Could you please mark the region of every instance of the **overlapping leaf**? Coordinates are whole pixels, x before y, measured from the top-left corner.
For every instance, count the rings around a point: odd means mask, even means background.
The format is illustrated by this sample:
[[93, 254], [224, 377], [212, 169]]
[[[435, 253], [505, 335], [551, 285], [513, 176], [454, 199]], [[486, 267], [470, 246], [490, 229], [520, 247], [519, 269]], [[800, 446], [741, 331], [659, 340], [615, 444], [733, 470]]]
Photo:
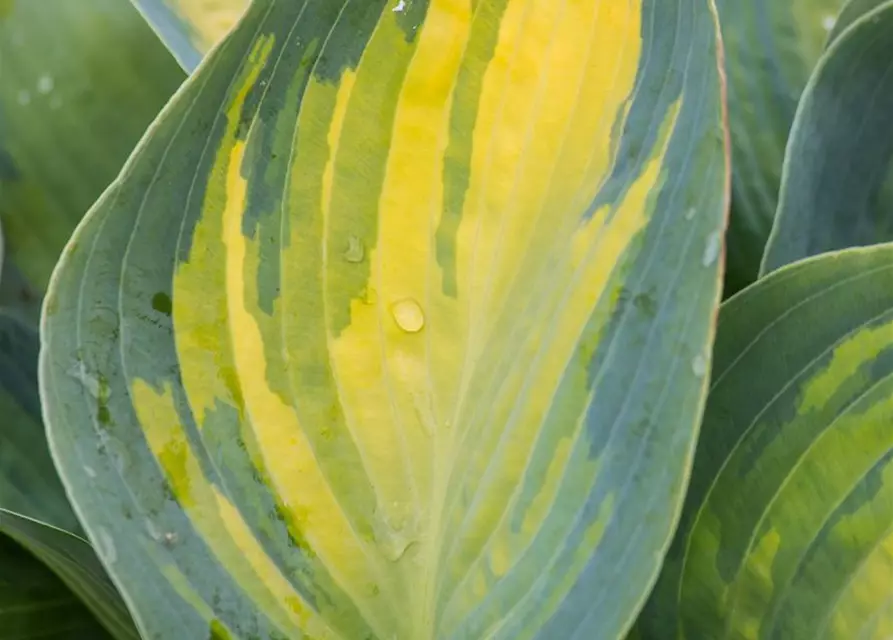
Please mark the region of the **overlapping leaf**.
[[20, 307], [36, 320], [36, 311], [55, 263], [76, 224], [118, 173], [140, 137], [185, 76], [133, 7], [118, 0], [16, 0], [4, 3], [0, 21], [0, 213], [8, 253], [2, 276], [1, 305]]
[[140, 10], [186, 71], [192, 72], [207, 52], [229, 32], [249, 5], [250, 0], [132, 0]]
[[57, 577], [33, 557], [9, 538], [0, 535], [0, 620], [0, 640], [104, 640], [109, 637], [79, 601]]
[[893, 3], [886, 2], [873, 8], [871, 3], [858, 5], [869, 11], [856, 20], [831, 44], [817, 68], [805, 92], [791, 133], [777, 218], [762, 266], [764, 272], [817, 253], [855, 246], [869, 245], [893, 239], [893, 183], [890, 179], [893, 156], [893, 137], [889, 125], [893, 102]]
[[[79, 523], [69, 504], [50, 457], [41, 420], [37, 384], [38, 337], [36, 331], [4, 310], [0, 312], [0, 415], [2, 419], [0, 433], [0, 539], [8, 535], [52, 569], [74, 593], [59, 600], [68, 604], [75, 596], [80, 597], [118, 640], [137, 637], [125, 605], [109, 580], [92, 548], [83, 538]], [[31, 567], [35, 561], [30, 558], [20, 561]], [[6, 566], [0, 563], [0, 574], [5, 575]], [[40, 602], [33, 602], [29, 605], [39, 610]], [[0, 593], [0, 610], [5, 606]], [[22, 593], [13, 596], [17, 602]], [[51, 591], [58, 595], [55, 586]]]
[[785, 148], [798, 100], [844, 0], [793, 0], [786, 2], [771, 0], [717, 0], [726, 50], [730, 120], [733, 154], [733, 208], [729, 232], [727, 289], [730, 294], [753, 281], [756, 277], [776, 210]]
[[702, 0], [628, 2], [519, 0], [367, 2], [257, 0], [238, 28], [211, 53], [155, 125], [118, 180], [78, 230], [55, 273], [45, 312], [41, 384], [54, 455], [89, 533], [150, 637], [331, 638], [616, 638], [628, 628], [654, 578], [678, 511], [704, 397], [720, 270], [727, 184], [715, 16]]
[[776, 271], [723, 305], [719, 319], [712, 384], [682, 519], [658, 586], [641, 620], [647, 638], [666, 638], [668, 631], [678, 629], [680, 638], [783, 638], [787, 640], [886, 638], [893, 636], [893, 429], [893, 245], [823, 255]]

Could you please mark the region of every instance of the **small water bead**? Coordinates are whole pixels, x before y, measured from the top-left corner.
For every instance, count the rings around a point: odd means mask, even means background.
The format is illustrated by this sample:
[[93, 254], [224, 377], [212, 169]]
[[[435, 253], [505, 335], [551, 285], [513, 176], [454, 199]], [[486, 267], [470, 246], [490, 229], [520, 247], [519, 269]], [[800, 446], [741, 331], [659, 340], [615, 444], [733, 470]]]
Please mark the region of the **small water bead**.
[[424, 328], [425, 322], [424, 314], [420, 305], [413, 298], [406, 298], [395, 303], [392, 307], [392, 313], [395, 321], [399, 328], [405, 332], [410, 333], [418, 333]]
[[108, 564], [114, 564], [117, 560], [117, 551], [113, 540], [110, 534], [104, 528], [97, 528], [97, 534], [98, 542], [100, 550], [105, 557], [105, 559]]
[[687, 221], [691, 221], [695, 217], [696, 213], [696, 209], [693, 207], [689, 207], [686, 211], [684, 215], [684, 219]]
[[355, 264], [362, 263], [365, 256], [365, 249], [361, 240], [355, 236], [350, 236], [348, 239], [348, 244], [346, 249], [343, 254], [345, 260], [350, 263]]
[[720, 233], [715, 231], [708, 236], [704, 251], [702, 258], [702, 264], [705, 268], [711, 266], [717, 259], [720, 253], [722, 240]]
[[692, 363], [692, 370], [695, 376], [699, 378], [703, 378], [707, 374], [708, 363], [706, 358], [701, 353], [693, 358]]
[[829, 14], [825, 14], [822, 18], [822, 26], [825, 30], [830, 32], [834, 27], [836, 23], [836, 19], [834, 15]]

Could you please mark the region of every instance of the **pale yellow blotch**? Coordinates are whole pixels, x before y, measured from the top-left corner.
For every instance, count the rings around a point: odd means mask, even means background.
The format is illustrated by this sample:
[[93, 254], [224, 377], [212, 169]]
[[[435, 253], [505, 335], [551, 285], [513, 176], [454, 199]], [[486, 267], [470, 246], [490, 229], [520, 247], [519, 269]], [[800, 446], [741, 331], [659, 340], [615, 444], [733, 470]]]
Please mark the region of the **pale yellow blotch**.
[[760, 636], [760, 628], [765, 618], [773, 594], [774, 584], [772, 574], [773, 564], [781, 543], [781, 534], [774, 529], [770, 529], [760, 539], [745, 562], [738, 580], [747, 580], [749, 584], [753, 585], [749, 591], [751, 598], [746, 602], [738, 601], [734, 613], [734, 627], [740, 630], [743, 640], [757, 640]]
[[[343, 72], [336, 89], [335, 104], [332, 112], [327, 139], [330, 151], [330, 155], [324, 171], [322, 182], [322, 199], [323, 213], [327, 214], [331, 206], [335, 159], [346, 115], [350, 97], [353, 90], [356, 78], [356, 73], [348, 69]], [[327, 86], [316, 79], [312, 78], [305, 93], [309, 96], [316, 92], [325, 92], [329, 90]], [[325, 104], [327, 100], [320, 101]], [[321, 118], [325, 114], [320, 114]]]
[[[645, 226], [650, 216], [648, 200], [659, 185], [663, 160], [680, 105], [677, 101], [665, 117], [657, 147], [636, 182], [631, 185], [625, 197], [612, 212], [605, 206], [587, 223], [578, 230], [573, 240], [570, 264], [565, 263], [568, 270], [557, 277], [561, 282], [574, 282], [565, 300], [548, 351], [543, 354], [531, 375], [530, 391], [522, 397], [507, 393], [511, 400], [499, 405], [489, 419], [512, 429], [512, 436], [499, 450], [488, 485], [477, 488], [480, 500], [498, 504], [512, 494], [520, 477], [527, 466], [530, 453], [567, 363], [579, 345], [580, 337], [598, 301], [606, 294], [613, 268], [620, 263], [633, 240]], [[468, 521], [463, 539], [470, 541], [486, 539], [495, 526], [500, 514], [494, 509], [478, 509]], [[597, 250], [591, 251], [598, 241]]]
[[331, 489], [293, 408], [268, 386], [264, 373], [268, 370], [262, 333], [255, 318], [246, 306], [246, 300], [257, 300], [258, 241], [250, 241], [241, 230], [247, 191], [247, 182], [241, 173], [246, 143], [236, 141], [227, 160], [226, 200], [223, 213], [224, 239], [226, 250], [226, 298], [235, 365], [246, 408], [260, 452], [277, 494], [296, 517], [304, 538], [349, 594], [361, 601], [366, 592], [361, 585], [382, 580], [380, 566], [370, 557], [362, 542], [352, 528]]
[[820, 409], [855, 375], [893, 342], [893, 323], [864, 329], [845, 341], [835, 349], [827, 367], [804, 385], [798, 410], [801, 414]]
[[[461, 336], [442, 334], [446, 327], [435, 320], [456, 317], [454, 304], [431, 287], [434, 260], [432, 240], [443, 192], [442, 177], [452, 90], [470, 24], [470, 4], [465, 0], [435, 0], [430, 3], [397, 102], [393, 130], [379, 205], [377, 241], [367, 252], [370, 272], [368, 288], [374, 292], [374, 304], [355, 299], [351, 306], [351, 324], [330, 342], [330, 351], [344, 406], [350, 407], [352, 433], [364, 455], [379, 498], [378, 508], [397, 535], [420, 538], [420, 532], [428, 527], [433, 477], [438, 475], [435, 448], [442, 425], [428, 368], [444, 363], [439, 379], [454, 382], [447, 374], [454, 369]], [[413, 624], [417, 629], [426, 625], [424, 603], [429, 566], [426, 558], [400, 567], [412, 573], [409, 609], [419, 612]], [[395, 55], [404, 55], [408, 45], [394, 15], [384, 15], [376, 38], [392, 37]], [[437, 354], [427, 350], [430, 345], [439, 345]]]
[[[893, 465], [889, 464], [884, 469], [880, 482], [882, 488], [874, 497], [840, 520], [834, 527], [831, 534], [835, 547], [860, 548], [863, 552], [871, 549], [861, 566], [850, 567], [854, 572], [835, 605], [829, 624], [828, 638], [839, 640], [862, 637], [878, 640], [889, 640], [893, 635], [893, 608], [890, 597], [893, 586], [893, 534], [886, 530], [883, 535], [877, 535], [889, 522], [890, 487], [893, 486]], [[863, 634], [863, 625], [871, 617], [876, 621], [872, 635]]]
[[[472, 308], [468, 363], [485, 357], [484, 348], [499, 354], [499, 343], [507, 338], [504, 327], [493, 324], [505, 307], [522, 308], [529, 298], [538, 301], [523, 342], [511, 347], [514, 365], [500, 379], [501, 396], [486, 401], [487, 419], [460, 426], [468, 431], [467, 442], [479, 441], [481, 431], [488, 435], [479, 450], [490, 452], [500, 431], [486, 425], [502, 425], [515, 431], [496, 466], [500, 472], [487, 490], [489, 500], [498, 503], [513, 489], [516, 476], [523, 469], [560, 375], [589, 315], [602, 293], [609, 274], [605, 269], [632, 238], [619, 236], [648, 221], [641, 203], [656, 183], [666, 140], [660, 140], [653, 164], [634, 186], [614, 228], [616, 250], [580, 275], [586, 286], [570, 292], [552, 283], [572, 281], [574, 264], [569, 264], [568, 244], [590, 242], [598, 236], [603, 214], [588, 237], [572, 239], [583, 213], [611, 165], [611, 131], [633, 89], [641, 46], [641, 8], [638, 2], [607, 3], [575, 0], [559, 3], [537, 0], [510, 3], [502, 20], [494, 57], [486, 72], [474, 134], [470, 182], [456, 246], [459, 293]], [[496, 515], [480, 510], [466, 540], [478, 539], [493, 528]], [[547, 362], [533, 360], [547, 333], [560, 342], [546, 351]], [[566, 293], [569, 299], [560, 315], [564, 326], [553, 328], [547, 322]], [[471, 477], [479, 477], [491, 460], [484, 454], [472, 459]], [[463, 379], [463, 401], [475, 407], [478, 401]], [[672, 113], [665, 128], [671, 128], [676, 115]], [[518, 396], [527, 404], [519, 408], [515, 400]]]
[[[378, 290], [379, 264], [376, 250], [370, 248], [363, 257], [369, 264], [370, 274], [366, 294], [350, 303], [350, 323], [337, 338], [330, 337], [329, 350], [333, 371], [351, 435], [361, 454], [377, 497], [375, 529], [376, 538], [381, 542], [383, 555], [388, 559], [399, 558], [418, 534], [420, 527], [418, 482], [409, 469], [413, 456], [404, 439], [392, 402], [392, 392], [388, 384], [388, 370], [382, 345], [383, 324], [394, 325], [395, 319], [388, 307], [382, 312], [379, 303], [387, 307]], [[354, 71], [343, 74], [337, 93], [327, 140], [330, 151], [322, 182], [322, 207], [326, 230], [331, 212], [332, 194], [339, 144], [356, 77]], [[403, 319], [411, 329], [416, 329], [412, 317]], [[419, 465], [429, 458], [416, 452]], [[326, 262], [340, 260], [342, 256], [326, 256]], [[395, 46], [406, 47], [406, 42], [395, 41]], [[387, 15], [382, 20], [393, 20], [393, 16]]]
[[[893, 635], [893, 608], [890, 604], [890, 597], [893, 590], [893, 533], [884, 539], [866, 560], [837, 602], [829, 625], [831, 630], [827, 637], [837, 640], [847, 640], [858, 637], [863, 637], [880, 640], [889, 640]], [[875, 615], [874, 636], [859, 636], [866, 621]], [[886, 606], [886, 612], [880, 610]]]
[[200, 220], [194, 230], [188, 262], [179, 264], [174, 276], [173, 315], [176, 344], [184, 388], [199, 429], [204, 427], [206, 412], [213, 409], [218, 401], [233, 406], [238, 405], [238, 392], [234, 366], [230, 359], [231, 349], [227, 329], [225, 253], [220, 224], [220, 208], [224, 206], [225, 181], [231, 147], [234, 142], [242, 108], [272, 50], [273, 38], [262, 38], [257, 41], [250, 55], [242, 77], [237, 83], [227, 111], [228, 126], [225, 134], [219, 142], [213, 170], [209, 174], [208, 191]]
[[503, 306], [513, 281], [529, 278], [553, 252], [560, 252], [565, 239], [611, 165], [611, 131], [633, 89], [641, 50], [641, 7], [639, 2], [612, 2], [535, 0], [531, 2], [509, 2], [494, 57], [486, 75], [474, 137], [471, 180], [457, 246], [460, 281], [473, 289], [475, 345], [485, 343], [492, 319]]
[[190, 28], [193, 43], [200, 53], [205, 53], [215, 44], [224, 37], [240, 18], [250, 4], [249, 0], [167, 0], [168, 4], [174, 11]]
[[241, 515], [206, 477], [186, 438], [186, 434], [176, 409], [169, 382], [160, 393], [144, 381], [136, 379], [131, 388], [134, 407], [148, 445], [162, 467], [174, 494], [196, 530], [234, 581], [283, 632], [294, 635], [299, 629], [327, 639], [336, 637], [327, 625], [291, 586], [253, 535]]

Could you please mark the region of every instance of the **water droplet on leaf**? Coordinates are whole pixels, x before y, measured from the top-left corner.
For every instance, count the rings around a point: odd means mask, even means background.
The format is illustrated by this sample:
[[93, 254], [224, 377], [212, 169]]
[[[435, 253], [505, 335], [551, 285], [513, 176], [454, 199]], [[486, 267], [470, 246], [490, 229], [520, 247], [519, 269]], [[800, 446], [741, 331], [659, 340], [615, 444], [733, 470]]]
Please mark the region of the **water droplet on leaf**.
[[347, 262], [355, 264], [360, 263], [364, 260], [365, 254], [365, 249], [362, 241], [357, 236], [350, 236], [348, 239], [348, 245], [343, 255]]
[[397, 302], [392, 306], [392, 311], [395, 321], [399, 328], [408, 333], [417, 333], [423, 329], [425, 322], [424, 314], [419, 304], [411, 298], [408, 298]]
[[696, 213], [696, 209], [693, 207], [689, 207], [686, 211], [684, 215], [684, 219], [687, 221], [690, 221], [695, 217]]
[[702, 258], [702, 262], [703, 266], [708, 267], [712, 265], [717, 259], [719, 255], [721, 247], [721, 236], [719, 232], [713, 232], [708, 236], [707, 240]]
[[708, 366], [707, 359], [703, 355], [699, 354], [693, 358], [692, 363], [692, 370], [695, 376], [699, 378], [703, 378], [706, 374]]
[[104, 528], [98, 528], [97, 533], [98, 543], [101, 551], [107, 563], [114, 564], [117, 559], [117, 551], [113, 540], [110, 534]]

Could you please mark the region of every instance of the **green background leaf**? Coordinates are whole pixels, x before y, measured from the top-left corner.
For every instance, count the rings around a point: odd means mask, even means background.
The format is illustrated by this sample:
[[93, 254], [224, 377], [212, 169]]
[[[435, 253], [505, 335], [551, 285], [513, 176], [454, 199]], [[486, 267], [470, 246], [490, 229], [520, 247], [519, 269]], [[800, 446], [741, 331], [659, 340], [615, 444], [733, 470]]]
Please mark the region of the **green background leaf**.
[[54, 574], [9, 538], [0, 535], [0, 620], [0, 640], [104, 640], [109, 637], [83, 605]]
[[808, 256], [847, 247], [868, 245], [893, 239], [893, 182], [890, 178], [893, 155], [893, 135], [890, 131], [889, 118], [893, 108], [893, 44], [889, 35], [893, 30], [893, 3], [886, 2], [861, 18], [837, 38], [823, 57], [805, 92], [791, 133], [777, 219], [765, 254], [762, 269], [766, 272]]
[[717, 0], [723, 31], [728, 82], [729, 113], [733, 155], [733, 207], [729, 228], [726, 283], [726, 296], [755, 280], [776, 212], [785, 147], [799, 97], [820, 54], [827, 35], [844, 0]]
[[893, 245], [853, 249], [809, 259], [776, 271], [722, 305], [718, 322], [713, 379], [681, 523], [657, 587], [641, 619], [648, 638], [667, 638], [667, 629], [680, 629], [679, 638], [784, 638], [788, 640], [887, 638], [893, 634], [893, 405]]
[[14, 0], [0, 16], [0, 60], [4, 61], [0, 86], [0, 220], [6, 240], [7, 268], [18, 270], [20, 289], [7, 292], [2, 303], [30, 302], [42, 296], [55, 263], [76, 224], [120, 170], [139, 138], [185, 76], [134, 8], [122, 0]]
[[617, 638], [626, 632], [652, 583], [678, 513], [705, 394], [722, 259], [728, 164], [723, 132], [716, 17], [702, 0], [555, 3], [550, 1], [298, 3], [257, 1], [235, 32], [206, 58], [156, 123], [117, 181], [80, 226], [54, 275], [45, 310], [42, 393], [55, 458], [88, 532], [148, 635], [161, 637], [356, 638]]
[[[82, 538], [83, 532], [60, 482], [48, 450], [40, 412], [37, 382], [37, 368], [39, 341], [36, 330], [0, 309], [0, 415], [4, 416], [0, 435], [0, 534], [11, 537], [45, 563], [79, 596], [118, 640], [138, 638], [126, 607], [105, 573], [91, 546]], [[0, 563], [0, 574], [8, 568]], [[66, 603], [73, 595], [63, 599]]]

